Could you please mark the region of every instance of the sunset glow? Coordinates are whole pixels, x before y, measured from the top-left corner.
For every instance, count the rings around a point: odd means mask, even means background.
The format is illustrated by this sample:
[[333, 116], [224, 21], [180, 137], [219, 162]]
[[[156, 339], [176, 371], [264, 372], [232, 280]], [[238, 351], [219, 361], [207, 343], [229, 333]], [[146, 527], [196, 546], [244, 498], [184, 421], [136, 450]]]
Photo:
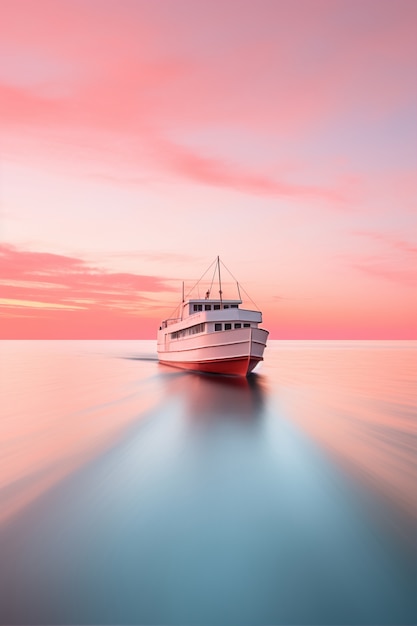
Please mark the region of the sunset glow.
[[154, 338], [161, 318], [167, 317], [179, 300], [183, 279], [190, 286], [219, 254], [261, 309], [272, 338], [366, 338], [409, 339], [417, 337], [417, 89], [416, 2], [412, 0], [198, 0], [1, 0], [0, 126], [2, 150], [0, 276], [0, 339], [70, 338]]

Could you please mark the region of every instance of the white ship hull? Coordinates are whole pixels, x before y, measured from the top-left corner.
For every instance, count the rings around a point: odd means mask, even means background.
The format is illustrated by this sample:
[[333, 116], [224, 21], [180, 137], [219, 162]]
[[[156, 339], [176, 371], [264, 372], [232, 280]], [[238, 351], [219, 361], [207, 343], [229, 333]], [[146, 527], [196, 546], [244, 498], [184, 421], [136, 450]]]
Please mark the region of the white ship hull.
[[162, 341], [158, 343], [158, 355], [161, 363], [185, 369], [216, 373], [240, 375], [245, 376], [251, 372], [259, 362], [263, 360], [263, 355], [269, 331], [257, 328], [241, 328], [215, 333], [210, 333], [171, 341], [167, 335], [161, 337]]

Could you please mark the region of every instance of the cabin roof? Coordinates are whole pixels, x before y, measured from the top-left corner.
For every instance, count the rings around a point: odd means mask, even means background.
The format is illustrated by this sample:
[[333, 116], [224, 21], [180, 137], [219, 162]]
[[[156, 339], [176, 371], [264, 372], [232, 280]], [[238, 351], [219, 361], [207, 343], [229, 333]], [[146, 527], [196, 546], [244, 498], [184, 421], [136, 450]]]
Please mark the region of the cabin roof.
[[242, 304], [242, 300], [240, 299], [226, 299], [222, 298], [220, 301], [220, 298], [193, 298], [185, 301], [184, 304], [192, 304], [196, 303], [197, 304], [220, 303], [220, 302], [224, 304]]

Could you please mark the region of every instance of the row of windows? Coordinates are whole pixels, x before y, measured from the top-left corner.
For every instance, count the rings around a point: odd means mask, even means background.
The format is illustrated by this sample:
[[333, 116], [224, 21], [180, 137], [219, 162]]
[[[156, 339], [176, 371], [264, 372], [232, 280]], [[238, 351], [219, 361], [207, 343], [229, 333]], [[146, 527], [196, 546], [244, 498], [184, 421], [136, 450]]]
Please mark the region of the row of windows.
[[[215, 323], [215, 331], [222, 331], [223, 329], [223, 324], [221, 323]], [[232, 328], [232, 324], [230, 323], [225, 323], [224, 326], [224, 330], [231, 330]], [[238, 329], [242, 328], [242, 323], [238, 322], [239, 323], [234, 323], [234, 329]], [[250, 327], [250, 323], [243, 323], [243, 327], [246, 328]]]
[[171, 333], [171, 339], [176, 339], [191, 335], [197, 334], [205, 331], [205, 323], [200, 323], [184, 329]]
[[[203, 305], [201, 304], [194, 304], [193, 307], [193, 311], [195, 312], [202, 311], [203, 309]], [[232, 308], [237, 309], [239, 305], [235, 304], [230, 304], [232, 305], [225, 304], [224, 306], [223, 304], [223, 309], [227, 309]], [[212, 310], [212, 305], [210, 304], [205, 304], [204, 307], [204, 311], [208, 311]], [[219, 304], [214, 304], [213, 306], [213, 310], [219, 310], [221, 309], [221, 305]]]

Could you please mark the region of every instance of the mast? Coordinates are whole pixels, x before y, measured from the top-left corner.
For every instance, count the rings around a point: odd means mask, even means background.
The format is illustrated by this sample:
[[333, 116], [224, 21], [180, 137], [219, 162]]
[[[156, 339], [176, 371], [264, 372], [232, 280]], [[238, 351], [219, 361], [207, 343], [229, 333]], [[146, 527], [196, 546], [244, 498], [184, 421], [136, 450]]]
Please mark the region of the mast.
[[217, 260], [218, 272], [219, 284], [219, 288], [220, 302], [222, 305], [222, 290], [221, 279], [220, 264], [220, 260], [218, 255]]

